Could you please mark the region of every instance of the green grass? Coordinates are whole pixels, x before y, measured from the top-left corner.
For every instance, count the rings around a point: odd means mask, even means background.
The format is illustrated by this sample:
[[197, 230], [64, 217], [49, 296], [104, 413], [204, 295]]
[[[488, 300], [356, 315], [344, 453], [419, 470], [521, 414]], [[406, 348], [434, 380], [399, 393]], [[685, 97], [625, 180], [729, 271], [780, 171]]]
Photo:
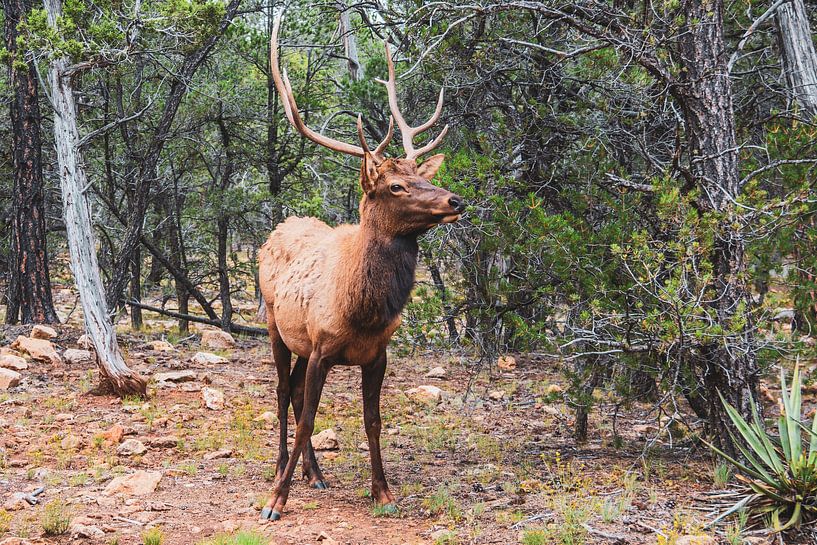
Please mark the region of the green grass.
[[41, 520], [41, 525], [43, 530], [46, 535], [51, 536], [61, 535], [67, 532], [70, 523], [71, 515], [68, 505], [59, 500], [54, 500], [45, 505]]
[[268, 545], [269, 541], [262, 535], [251, 532], [239, 532], [235, 534], [221, 534], [207, 540], [199, 542], [198, 545]]
[[143, 545], [162, 545], [164, 541], [164, 533], [160, 527], [156, 526], [156, 527], [151, 528], [142, 533], [142, 541]]

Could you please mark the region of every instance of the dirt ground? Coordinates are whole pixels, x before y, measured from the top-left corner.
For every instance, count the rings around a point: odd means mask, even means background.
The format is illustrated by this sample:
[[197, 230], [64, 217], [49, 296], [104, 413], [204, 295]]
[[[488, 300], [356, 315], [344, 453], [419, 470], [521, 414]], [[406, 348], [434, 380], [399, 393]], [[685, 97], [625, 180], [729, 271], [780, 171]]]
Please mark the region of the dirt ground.
[[[681, 535], [724, 535], [730, 528], [704, 529], [712, 514], [705, 494], [719, 487], [716, 467], [706, 452], [692, 448], [688, 428], [672, 424], [673, 436], [660, 429], [653, 403], [620, 407], [603, 398], [591, 414], [589, 443], [578, 448], [572, 438], [573, 410], [566, 404], [557, 361], [516, 356], [515, 368], [476, 373], [466, 358], [444, 353], [391, 357], [383, 394], [383, 449], [387, 476], [400, 505], [399, 516], [379, 516], [368, 495], [370, 473], [361, 413], [359, 369], [337, 368], [331, 372], [321, 403], [316, 430], [334, 429], [340, 448], [317, 453], [331, 487], [316, 491], [297, 478], [281, 522], [259, 523], [259, 509], [271, 489], [277, 445], [275, 383], [269, 350], [264, 339], [238, 338], [236, 348], [213, 351], [228, 363], [193, 363], [192, 356], [201, 349], [197, 327], [187, 338], [172, 334], [174, 323], [150, 316], [146, 333], [119, 335], [131, 366], [151, 379], [148, 401], [89, 395], [97, 379], [93, 362], [57, 365], [29, 360], [21, 385], [0, 394], [0, 506], [15, 494], [45, 487], [38, 504], [7, 512], [7, 535], [24, 537], [35, 543], [152, 544], [150, 529], [168, 545], [216, 543], [213, 537], [248, 530], [275, 544], [407, 544], [672, 543]], [[143, 496], [105, 492], [113, 479], [141, 470], [161, 473], [156, 490]], [[81, 329], [63, 325], [53, 342], [59, 351], [76, 347]], [[443, 390], [440, 403], [418, 401], [405, 392], [420, 385], [433, 385]], [[204, 407], [201, 390], [206, 386], [223, 392], [226, 407], [214, 410]], [[158, 372], [193, 370], [192, 380], [176, 384], [156, 382]], [[65, 534], [51, 537], [42, 535], [54, 518], [74, 521]], [[23, 327], [2, 330], [0, 346], [31, 330]], [[121, 446], [133, 438], [147, 450], [128, 454]], [[118, 424], [125, 430], [121, 440], [107, 440], [104, 434]], [[172, 351], [154, 350], [152, 340], [170, 340]], [[443, 379], [423, 376], [438, 365], [446, 371]], [[98, 537], [78, 537], [81, 526]]]

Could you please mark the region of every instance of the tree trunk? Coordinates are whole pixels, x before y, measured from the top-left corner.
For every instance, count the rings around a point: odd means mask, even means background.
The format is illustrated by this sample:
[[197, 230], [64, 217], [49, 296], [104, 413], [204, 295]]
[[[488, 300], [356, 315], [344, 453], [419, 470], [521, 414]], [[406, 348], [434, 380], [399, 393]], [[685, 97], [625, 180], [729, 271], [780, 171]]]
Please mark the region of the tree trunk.
[[696, 361], [702, 372], [708, 408], [710, 430], [726, 453], [736, 454], [730, 433], [734, 429], [721, 403], [719, 393], [745, 417], [750, 417], [757, 395], [759, 375], [755, 353], [755, 345], [749, 311], [751, 303], [745, 281], [746, 266], [744, 237], [741, 230], [739, 214], [733, 205], [740, 192], [739, 163], [731, 87], [725, 54], [723, 28], [723, 1], [685, 0], [684, 5], [686, 24], [679, 37], [680, 59], [683, 67], [680, 85], [674, 91], [682, 105], [686, 126], [692, 172], [701, 190], [700, 206], [703, 212], [713, 213], [718, 220], [711, 256], [714, 277], [710, 289], [714, 296], [709, 304], [724, 337], [703, 347]]
[[346, 0], [340, 0], [338, 4], [340, 24], [339, 26], [340, 33], [344, 46], [344, 51], [347, 63], [350, 79], [354, 82], [360, 81], [364, 75], [362, 64], [360, 64], [355, 34], [351, 26], [349, 14], [350, 12]]
[[[131, 300], [141, 302], [141, 252], [138, 246], [132, 254], [130, 288], [130, 294]], [[142, 309], [136, 306], [131, 306], [131, 325], [132, 329], [137, 331], [142, 329], [143, 324]]]
[[778, 8], [776, 14], [776, 24], [778, 32], [778, 42], [780, 47], [783, 70], [788, 87], [792, 96], [809, 117], [817, 116], [817, 54], [813, 43], [807, 14], [802, 0], [789, 0]]
[[41, 157], [39, 94], [37, 76], [32, 62], [18, 63], [24, 59], [25, 52], [18, 49], [18, 24], [32, 8], [28, 0], [3, 0], [3, 8], [5, 15], [5, 45], [12, 58], [9, 71], [9, 86], [12, 90], [10, 104], [10, 115], [12, 134], [13, 174], [13, 187], [10, 254], [10, 277], [7, 295], [8, 299], [6, 321], [10, 324], [17, 323], [18, 318], [24, 323], [59, 323], [52, 299], [48, 263], [43, 181]]
[[[101, 378], [101, 387], [122, 396], [129, 395], [146, 396], [146, 383], [144, 379], [128, 368], [118, 347], [114, 328], [107, 310], [104, 291], [99, 272], [89, 204], [86, 197], [87, 178], [80, 157], [76, 107], [73, 95], [73, 84], [70, 78], [62, 76], [68, 65], [67, 58], [59, 57], [50, 62], [48, 75], [55, 114], [54, 119], [54, 132], [63, 203], [63, 209], [72, 270], [79, 293], [84, 315], [85, 327], [95, 347]], [[61, 0], [44, 0], [49, 26], [55, 30], [62, 11]]]
[[226, 193], [230, 186], [234, 169], [234, 158], [230, 143], [230, 135], [223, 116], [223, 112], [221, 112], [218, 119], [219, 132], [221, 137], [225, 155], [225, 163], [219, 184], [220, 194], [217, 222], [217, 250], [220, 297], [222, 304], [221, 328], [229, 333], [232, 320], [233, 308], [231, 302], [231, 292], [228, 265], [228, 245], [229, 213], [225, 202], [226, 198]]

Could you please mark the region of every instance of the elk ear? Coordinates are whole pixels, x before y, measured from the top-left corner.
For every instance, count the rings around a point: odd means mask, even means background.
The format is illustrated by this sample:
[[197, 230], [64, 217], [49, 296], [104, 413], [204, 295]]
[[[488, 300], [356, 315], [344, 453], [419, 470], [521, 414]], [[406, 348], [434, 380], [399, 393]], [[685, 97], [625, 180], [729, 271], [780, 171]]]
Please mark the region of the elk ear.
[[363, 158], [363, 162], [361, 170], [361, 186], [365, 194], [373, 192], [376, 188], [378, 177], [377, 163], [372, 153], [366, 152]]
[[423, 178], [427, 180], [433, 179], [443, 162], [445, 155], [443, 154], [437, 154], [425, 160], [418, 168], [417, 173]]

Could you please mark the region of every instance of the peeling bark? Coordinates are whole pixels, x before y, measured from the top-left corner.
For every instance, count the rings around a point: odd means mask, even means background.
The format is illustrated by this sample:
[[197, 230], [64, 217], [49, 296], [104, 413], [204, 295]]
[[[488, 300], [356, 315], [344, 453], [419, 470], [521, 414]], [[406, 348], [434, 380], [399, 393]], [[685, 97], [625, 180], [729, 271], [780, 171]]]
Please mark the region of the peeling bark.
[[784, 75], [792, 97], [810, 117], [817, 115], [817, 54], [813, 43], [807, 14], [802, 0], [789, 0], [778, 8], [776, 15], [776, 23]]
[[[85, 192], [88, 185], [85, 170], [80, 157], [76, 106], [73, 94], [72, 80], [64, 75], [69, 63], [65, 57], [51, 59], [48, 76], [54, 110], [54, 133], [63, 203], [63, 211], [72, 269], [84, 314], [85, 328], [95, 347], [100, 374], [101, 388], [110, 390], [120, 396], [133, 395], [146, 396], [146, 382], [142, 377], [128, 368], [119, 349], [114, 328], [107, 310], [104, 291], [98, 265], [89, 204]], [[44, 0], [49, 25], [55, 29], [62, 10], [62, 0]]]

